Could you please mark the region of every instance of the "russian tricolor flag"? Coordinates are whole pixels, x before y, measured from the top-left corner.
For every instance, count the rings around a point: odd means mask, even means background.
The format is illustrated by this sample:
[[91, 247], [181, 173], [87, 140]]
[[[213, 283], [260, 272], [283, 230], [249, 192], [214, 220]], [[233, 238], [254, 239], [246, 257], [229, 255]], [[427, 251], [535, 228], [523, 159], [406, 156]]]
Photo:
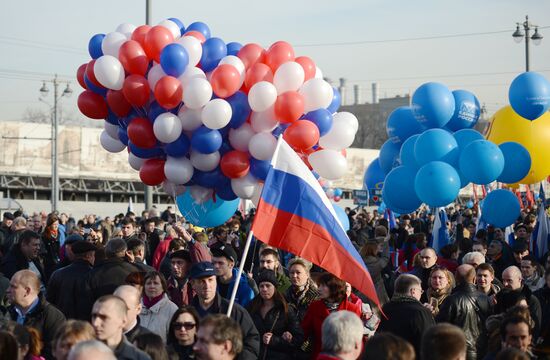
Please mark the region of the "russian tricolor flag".
[[379, 305], [379, 301], [371, 277], [361, 257], [350, 241], [322, 188], [308, 168], [284, 140], [280, 136], [277, 148], [272, 159], [272, 165], [265, 182], [252, 228], [255, 237], [272, 246], [283, 249], [314, 263], [350, 284]]

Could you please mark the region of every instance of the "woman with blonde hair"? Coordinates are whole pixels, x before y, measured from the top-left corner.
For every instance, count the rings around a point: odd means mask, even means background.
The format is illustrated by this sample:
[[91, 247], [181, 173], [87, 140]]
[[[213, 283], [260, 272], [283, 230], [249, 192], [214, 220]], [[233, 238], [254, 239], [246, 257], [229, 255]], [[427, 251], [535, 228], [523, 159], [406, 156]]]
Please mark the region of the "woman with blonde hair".
[[59, 328], [54, 337], [52, 345], [53, 347], [53, 355], [58, 360], [66, 360], [70, 351], [74, 345], [80, 342], [95, 339], [95, 333], [93, 327], [88, 322], [76, 320], [69, 320], [60, 328]]
[[430, 273], [429, 284], [426, 294], [426, 301], [430, 306], [434, 316], [439, 313], [439, 309], [442, 303], [450, 294], [455, 285], [454, 275], [446, 268], [436, 265]]

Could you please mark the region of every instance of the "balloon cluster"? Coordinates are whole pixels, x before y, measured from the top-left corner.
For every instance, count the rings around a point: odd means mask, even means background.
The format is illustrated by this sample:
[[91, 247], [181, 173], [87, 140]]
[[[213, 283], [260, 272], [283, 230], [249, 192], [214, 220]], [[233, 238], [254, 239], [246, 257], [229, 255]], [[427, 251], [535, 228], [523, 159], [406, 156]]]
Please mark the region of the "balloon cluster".
[[340, 201], [343, 194], [343, 190], [339, 188], [333, 188], [333, 186], [332, 181], [320, 178], [318, 180], [327, 197], [335, 202], [339, 202]]
[[270, 166], [270, 162], [277, 143], [277, 136], [281, 135], [309, 167], [326, 180], [339, 179], [348, 169], [344, 150], [352, 144], [358, 128], [357, 118], [349, 112], [336, 112], [340, 105], [340, 93], [323, 79], [321, 71], [308, 56], [296, 56], [292, 45], [283, 41], [274, 42], [267, 50], [254, 43], [243, 45], [236, 42], [226, 43], [218, 37], [212, 37], [209, 27], [200, 21], [185, 27], [179, 19], [169, 18], [155, 26], [122, 24], [113, 33], [94, 35], [89, 42], [90, 61], [80, 66], [77, 73], [79, 82], [85, 90], [78, 97], [78, 107], [83, 114], [92, 119], [105, 119], [105, 129], [101, 136], [101, 144], [109, 152], [121, 152], [127, 147], [129, 165], [139, 172], [141, 180], [148, 185], [162, 185], [169, 194], [182, 194], [187, 188], [194, 202], [199, 204], [214, 199], [214, 194], [222, 201], [230, 201], [238, 198], [251, 199], [258, 196]]
[[508, 142], [498, 145], [485, 139], [478, 131], [472, 129], [479, 119], [480, 113], [479, 103], [474, 94], [464, 90], [450, 91], [445, 85], [437, 83], [427, 83], [420, 86], [413, 94], [411, 107], [401, 107], [393, 111], [387, 119], [387, 131], [389, 139], [381, 148], [379, 156], [379, 165], [385, 175], [383, 190], [383, 199], [387, 207], [393, 211], [403, 214], [413, 212], [423, 203], [433, 207], [441, 207], [453, 202], [461, 189], [470, 183], [485, 185], [495, 181], [506, 183], [515, 183], [526, 176], [530, 168], [531, 160], [529, 153], [520, 143]]

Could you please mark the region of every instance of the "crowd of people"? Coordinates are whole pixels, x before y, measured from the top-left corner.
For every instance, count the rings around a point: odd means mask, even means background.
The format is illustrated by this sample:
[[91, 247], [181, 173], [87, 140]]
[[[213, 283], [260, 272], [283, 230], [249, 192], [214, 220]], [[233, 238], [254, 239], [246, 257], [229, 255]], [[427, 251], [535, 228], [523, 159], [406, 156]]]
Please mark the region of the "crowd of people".
[[[550, 356], [550, 259], [547, 253], [538, 258], [529, 253], [531, 237], [537, 226], [534, 208], [523, 211], [510, 234], [508, 230], [489, 226], [478, 229], [476, 209], [463, 209], [456, 204], [446, 209], [451, 242], [440, 248], [430, 248], [434, 216], [426, 209], [398, 217], [395, 224], [376, 211], [362, 208], [346, 209], [351, 225], [348, 236], [361, 255], [374, 283], [380, 305], [354, 289], [350, 284], [303, 259], [253, 239], [247, 257], [243, 253], [246, 238], [254, 217], [253, 209], [249, 214], [237, 213], [222, 226], [206, 229], [189, 224], [170, 207], [161, 212], [154, 208], [137, 215], [131, 212], [103, 218], [93, 215], [75, 219], [63, 213], [4, 213], [0, 227], [0, 359], [38, 360], [189, 359], [469, 359], [543, 359]], [[239, 277], [238, 267], [242, 262], [245, 270]], [[228, 315], [232, 294], [235, 301]]]

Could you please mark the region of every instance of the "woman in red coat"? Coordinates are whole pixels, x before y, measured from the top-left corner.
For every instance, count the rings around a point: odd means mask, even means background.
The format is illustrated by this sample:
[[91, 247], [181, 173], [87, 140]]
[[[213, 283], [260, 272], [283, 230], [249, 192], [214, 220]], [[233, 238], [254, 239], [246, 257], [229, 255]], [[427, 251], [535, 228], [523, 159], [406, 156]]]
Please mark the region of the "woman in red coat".
[[361, 309], [360, 305], [354, 304], [347, 300], [346, 291], [346, 282], [329, 273], [324, 273], [319, 280], [319, 295], [320, 299], [311, 303], [306, 313], [302, 322], [302, 327], [304, 331], [305, 339], [308, 339], [313, 345], [312, 359], [316, 359], [320, 352], [322, 347], [321, 338], [322, 340], [322, 322], [333, 312], [343, 310], [347, 310], [356, 313], [359, 318], [361, 315]]

